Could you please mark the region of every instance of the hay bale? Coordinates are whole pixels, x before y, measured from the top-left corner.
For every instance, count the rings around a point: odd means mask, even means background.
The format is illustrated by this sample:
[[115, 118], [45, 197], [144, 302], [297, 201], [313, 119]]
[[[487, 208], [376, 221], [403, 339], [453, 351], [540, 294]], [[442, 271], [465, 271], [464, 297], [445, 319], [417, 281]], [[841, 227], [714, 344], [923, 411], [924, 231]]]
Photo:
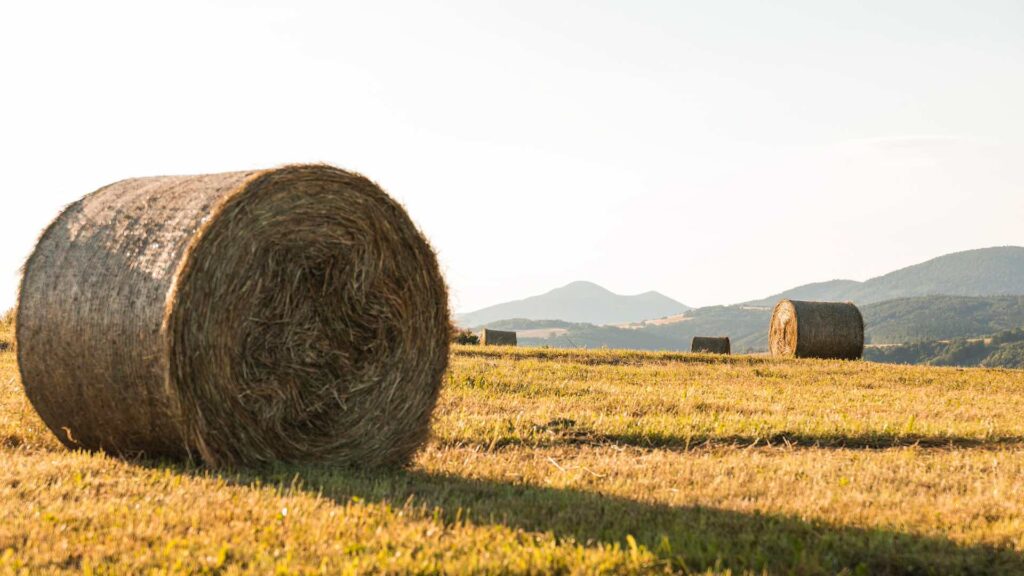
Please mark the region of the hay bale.
[[130, 179], [102, 188], [67, 208], [44, 233], [24, 270], [17, 321], [17, 349], [26, 394], [47, 425], [67, 445], [124, 454], [199, 458], [210, 465], [251, 464], [274, 461], [339, 463], [369, 467], [405, 464], [425, 440], [449, 354], [449, 314], [446, 288], [433, 251], [401, 206], [363, 176], [322, 165], [300, 165], [250, 172]]
[[483, 329], [480, 338], [480, 344], [486, 346], [490, 345], [495, 346], [517, 346], [517, 333], [513, 331], [503, 331], [487, 329]]
[[8, 351], [11, 347], [10, 343], [6, 341], [0, 340], [0, 352], [4, 352]]
[[859, 309], [852, 303], [781, 300], [774, 309], [770, 325], [769, 344], [772, 356], [807, 358], [858, 359], [862, 357], [864, 348], [864, 322]]
[[708, 337], [696, 336], [692, 338], [691, 347], [691, 352], [696, 353], [702, 353], [723, 354], [727, 355], [731, 353], [731, 346], [729, 337]]

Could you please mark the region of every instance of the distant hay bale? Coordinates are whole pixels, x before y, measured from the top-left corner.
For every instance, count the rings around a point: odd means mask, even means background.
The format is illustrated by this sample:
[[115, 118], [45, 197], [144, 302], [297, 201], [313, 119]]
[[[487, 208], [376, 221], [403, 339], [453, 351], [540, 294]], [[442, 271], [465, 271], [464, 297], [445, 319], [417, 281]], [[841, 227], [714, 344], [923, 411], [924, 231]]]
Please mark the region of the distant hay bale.
[[8, 351], [11, 347], [11, 345], [8, 341], [0, 340], [0, 352], [4, 352]]
[[860, 359], [864, 350], [864, 322], [859, 310], [853, 303], [827, 302], [811, 302], [791, 300], [782, 300], [775, 306], [770, 325], [769, 344], [772, 355], [783, 357], [839, 359]]
[[489, 345], [498, 346], [517, 346], [517, 333], [513, 331], [503, 331], [487, 329], [483, 329], [480, 339], [480, 344], [485, 346]]
[[702, 353], [723, 354], [727, 355], [731, 353], [731, 346], [729, 337], [708, 337], [696, 336], [692, 338], [691, 348], [691, 352], [696, 353]]
[[181, 457], [196, 456], [211, 466], [279, 461], [332, 463], [370, 467], [406, 464], [425, 440], [449, 353], [448, 294], [433, 251], [403, 209], [371, 181], [359, 175], [324, 165], [299, 165], [276, 169], [207, 175], [129, 179], [102, 188], [67, 208], [44, 233], [24, 270], [16, 325], [19, 362], [26, 394], [47, 425], [67, 446], [100, 449], [117, 454]]

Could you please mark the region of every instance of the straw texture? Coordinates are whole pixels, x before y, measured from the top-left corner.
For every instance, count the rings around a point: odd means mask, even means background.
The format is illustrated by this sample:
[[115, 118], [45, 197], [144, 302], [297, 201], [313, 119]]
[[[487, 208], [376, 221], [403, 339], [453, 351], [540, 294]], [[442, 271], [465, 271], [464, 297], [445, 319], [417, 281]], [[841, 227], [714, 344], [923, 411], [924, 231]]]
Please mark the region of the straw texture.
[[480, 341], [481, 345], [512, 346], [517, 346], [517, 333], [513, 331], [503, 331], [487, 329], [483, 329], [481, 335]]
[[769, 330], [769, 343], [772, 356], [806, 358], [857, 359], [862, 358], [864, 347], [864, 322], [859, 309], [852, 303], [781, 300], [774, 309]]
[[731, 353], [731, 345], [729, 337], [708, 337], [696, 336], [692, 338], [691, 347], [691, 352], [696, 353], [702, 353], [725, 354], [727, 355]]
[[131, 179], [105, 187], [67, 208], [44, 233], [25, 268], [17, 317], [18, 356], [26, 394], [45, 422], [66, 445], [126, 454], [199, 458], [210, 465], [251, 464], [274, 461], [342, 463], [368, 467], [405, 464], [425, 440], [448, 356], [449, 316], [446, 288], [433, 251], [401, 207], [365, 177], [327, 166], [301, 165], [261, 171]]

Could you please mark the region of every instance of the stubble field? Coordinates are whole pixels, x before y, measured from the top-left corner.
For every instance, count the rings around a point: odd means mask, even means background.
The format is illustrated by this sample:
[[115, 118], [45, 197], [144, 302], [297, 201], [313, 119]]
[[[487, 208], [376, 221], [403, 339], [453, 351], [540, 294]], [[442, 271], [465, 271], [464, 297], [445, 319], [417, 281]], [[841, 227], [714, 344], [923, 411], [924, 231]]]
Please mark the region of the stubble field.
[[663, 572], [757, 574], [991, 574], [1024, 572], [1024, 371], [903, 367], [857, 362], [800, 361], [612, 351], [565, 351], [456, 347], [435, 419], [433, 439], [409, 470], [369, 472], [283, 465], [272, 469], [215, 471], [180, 463], [120, 459], [64, 449], [41, 423], [23, 394], [13, 351], [0, 352], [0, 573], [78, 572], [111, 573], [596, 573]]

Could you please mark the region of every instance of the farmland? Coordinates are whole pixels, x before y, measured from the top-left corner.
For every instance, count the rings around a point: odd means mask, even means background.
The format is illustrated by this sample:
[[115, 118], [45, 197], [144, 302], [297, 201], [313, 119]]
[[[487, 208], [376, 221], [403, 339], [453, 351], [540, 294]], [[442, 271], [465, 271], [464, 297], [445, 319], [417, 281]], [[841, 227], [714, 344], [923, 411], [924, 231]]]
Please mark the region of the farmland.
[[830, 574], [1024, 573], [1024, 371], [895, 366], [860, 362], [805, 361], [614, 351], [567, 351], [456, 347], [433, 427], [433, 438], [409, 470], [371, 472], [284, 465], [262, 470], [211, 470], [188, 464], [143, 460], [128, 461], [64, 449], [40, 422], [22, 393], [13, 352], [0, 355], [0, 573], [75, 572], [267, 573], [468, 572], [557, 573], [642, 572]]

